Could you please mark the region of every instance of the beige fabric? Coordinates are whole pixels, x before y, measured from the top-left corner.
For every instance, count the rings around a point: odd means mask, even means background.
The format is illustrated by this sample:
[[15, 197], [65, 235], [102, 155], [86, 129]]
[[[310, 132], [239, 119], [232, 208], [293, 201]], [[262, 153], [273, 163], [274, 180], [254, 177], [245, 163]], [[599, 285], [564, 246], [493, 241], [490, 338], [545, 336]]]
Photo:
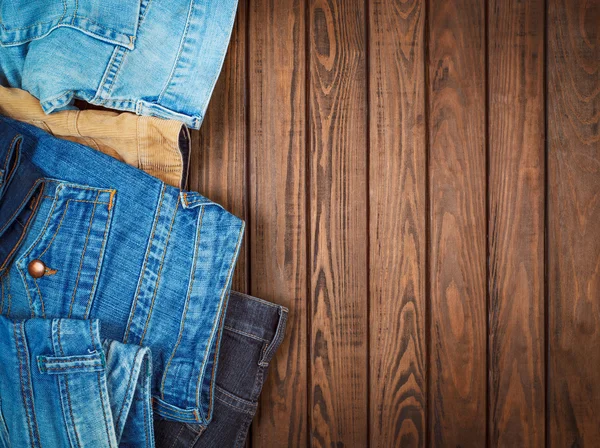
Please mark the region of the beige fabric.
[[38, 99], [24, 90], [0, 87], [0, 114], [41, 128], [57, 137], [87, 145], [137, 168], [141, 169], [171, 185], [181, 188], [185, 188], [184, 169], [184, 161], [179, 146], [180, 132], [188, 132], [182, 122], [146, 116], [139, 116], [129, 112], [117, 112], [101, 110], [73, 110], [57, 112], [47, 115], [43, 112]]

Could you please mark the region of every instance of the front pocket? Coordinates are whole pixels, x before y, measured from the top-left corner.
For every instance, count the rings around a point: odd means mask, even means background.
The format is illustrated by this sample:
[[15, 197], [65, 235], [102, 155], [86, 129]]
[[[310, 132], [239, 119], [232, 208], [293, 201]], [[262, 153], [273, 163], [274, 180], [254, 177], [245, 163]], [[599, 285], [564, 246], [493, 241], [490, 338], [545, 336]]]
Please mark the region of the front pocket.
[[133, 49], [141, 10], [149, 0], [19, 0], [0, 1], [0, 41], [3, 45], [10, 46], [18, 45], [44, 37], [57, 28], [66, 27], [76, 29], [104, 41]]
[[36, 240], [16, 262], [16, 266], [24, 282], [33, 315], [46, 318], [59, 317], [87, 318], [95, 293], [110, 225], [115, 194], [115, 190], [97, 188], [80, 185], [60, 183], [56, 188], [51, 208], [42, 231]]

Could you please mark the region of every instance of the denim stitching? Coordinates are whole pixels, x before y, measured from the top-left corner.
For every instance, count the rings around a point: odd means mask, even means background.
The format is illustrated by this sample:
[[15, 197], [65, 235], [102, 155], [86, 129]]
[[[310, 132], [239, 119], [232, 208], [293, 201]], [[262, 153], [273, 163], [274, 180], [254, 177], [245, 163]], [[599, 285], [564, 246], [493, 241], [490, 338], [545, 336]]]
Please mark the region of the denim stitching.
[[[53, 243], [61, 227], [68, 210], [69, 202], [71, 200], [67, 200], [65, 204], [65, 207], [60, 220], [56, 229], [46, 248], [38, 255], [38, 258], [40, 258], [49, 250]], [[54, 221], [50, 218], [53, 217], [50, 215], [48, 220], [48, 224], [52, 221]], [[42, 233], [42, 239], [44, 235]], [[30, 250], [30, 252], [28, 254], [32, 252]]]
[[[106, 98], [102, 104], [106, 104], [106, 102], [110, 96], [111, 93], [115, 83], [115, 80], [117, 77], [123, 62], [126, 56], [126, 52], [121, 47], [117, 47], [117, 51], [121, 53], [121, 56], [117, 66], [115, 68], [114, 72], [111, 77], [106, 94], [104, 95]], [[104, 88], [104, 86], [101, 87]]]
[[27, 405], [27, 401], [26, 397], [25, 386], [23, 382], [23, 363], [21, 354], [21, 350], [19, 344], [19, 339], [17, 335], [16, 329], [17, 325], [23, 325], [22, 321], [20, 324], [14, 323], [12, 324], [13, 328], [13, 335], [15, 342], [15, 346], [18, 358], [19, 364], [19, 378], [21, 389], [21, 396], [25, 410], [27, 420], [30, 439], [32, 440], [32, 447], [34, 438], [31, 421], [31, 418], [29, 414], [29, 409]]
[[172, 80], [176, 70], [178, 64], [179, 64], [185, 41], [186, 40], [190, 25], [192, 13], [194, 9], [194, 0], [191, 0], [186, 21], [186, 25], [185, 30], [180, 41], [178, 51], [172, 68], [168, 78], [158, 98], [157, 102], [159, 105]]
[[12, 302], [12, 298], [10, 284], [10, 274], [9, 276], [7, 272], [6, 278], [7, 280], [7, 293], [8, 303], [6, 315], [8, 318], [10, 315], [11, 308]]
[[[69, 390], [68, 375], [65, 375], [63, 379], [64, 379], [66, 393], [71, 422], [76, 438], [76, 442], [79, 447], [81, 447], [80, 437], [78, 433], [74, 418], [74, 414], [72, 408], [71, 398]], [[58, 318], [57, 323], [57, 341], [60, 352], [63, 357], [64, 355], [64, 351], [62, 346], [61, 337], [61, 326], [62, 320]]]
[[[25, 226], [18, 240], [14, 246], [8, 254], [0, 267], [0, 273], [5, 269], [7, 264], [11, 257], [19, 248], [21, 243], [25, 237], [25, 230], [30, 224], [32, 220], [36, 213], [40, 200], [40, 195], [33, 201], [35, 202], [33, 211], [29, 216]], [[28, 200], [31, 191], [38, 187], [38, 183], [36, 183], [30, 190], [27, 195], [25, 200], [19, 205], [18, 210], [22, 207], [26, 200]], [[16, 215], [18, 213], [15, 211], [5, 226], [6, 228], [11, 221]], [[2, 233], [1, 229], [0, 233]]]
[[[115, 426], [119, 426], [122, 413], [125, 404], [125, 400], [124, 400], [121, 407], [115, 423]], [[129, 374], [129, 378], [128, 383], [126, 389], [130, 391], [131, 380], [132, 382], [133, 371], [135, 364], [131, 367]], [[137, 349], [135, 357], [136, 359], [141, 349], [141, 347]]]
[[245, 336], [255, 340], [260, 341], [267, 343], [271, 342], [270, 341], [246, 332], [224, 325], [223, 328], [229, 332], [230, 332]]
[[[100, 251], [96, 265], [96, 270], [93, 283], [90, 291], [90, 295], [84, 316], [84, 319], [88, 317], [91, 306], [93, 302], [93, 296], [96, 290], [97, 285], [99, 276], [100, 270], [104, 256], [108, 235], [108, 228], [111, 221], [112, 215], [112, 208], [107, 206], [107, 215], [105, 223], [105, 227]], [[114, 197], [115, 190], [113, 190], [113, 196], [110, 198]]]
[[[72, 314], [72, 311], [79, 282], [85, 256], [90, 235], [96, 208], [98, 202], [94, 202], [94, 205], [92, 211], [84, 244], [81, 254], [79, 267], [70, 303], [68, 318], [71, 318]], [[100, 194], [98, 191], [96, 199], [97, 200]]]
[[185, 426], [181, 425], [179, 427], [179, 432], [178, 430], [177, 436], [172, 439], [173, 441], [169, 448], [174, 448], [180, 436], [182, 431], [183, 431], [184, 427]]
[[1, 228], [0, 229], [0, 234], [2, 234], [6, 228], [10, 225], [13, 219], [21, 210], [21, 209], [25, 203], [26, 202], [31, 199], [30, 196], [31, 192], [37, 188], [40, 182], [36, 182], [30, 189], [24, 198], [15, 211], [7, 221], [7, 223]]
[[10, 156], [14, 154], [16, 160], [10, 170], [4, 178], [3, 182], [0, 182], [0, 191], [7, 187], [11, 180], [18, 165], [20, 161], [20, 141], [21, 143], [20, 135], [16, 135], [13, 139], [10, 145], [12, 147], [14, 143], [14, 151], [7, 151], [7, 155], [4, 166], [4, 169], [6, 169], [9, 161]]
[[[230, 287], [231, 277], [232, 276], [235, 264], [235, 260], [240, 250], [241, 241], [244, 230], [244, 225], [242, 224], [239, 231], [238, 238], [232, 258], [229, 264], [229, 269], [226, 282], [224, 284], [220, 297], [221, 306], [223, 307], [223, 303], [224, 295], [228, 287]], [[204, 376], [206, 364], [206, 359], [210, 345], [207, 346], [204, 356], [204, 360], [197, 380], [196, 393], [196, 404], [200, 409], [202, 405], [202, 398], [200, 393], [201, 379]], [[213, 400], [213, 385], [215, 380], [214, 373], [217, 363], [217, 358], [219, 343], [216, 347], [212, 369], [212, 380], [210, 386], [209, 405]], [[214, 325], [211, 333], [210, 340], [213, 338], [217, 327]], [[222, 325], [224, 313], [222, 309], [219, 324], [219, 326]], [[212, 414], [212, 410], [210, 406], [207, 415], [208, 420]]]
[[[43, 299], [39, 286], [37, 282], [37, 279], [33, 278], [33, 281], [36, 288], [38, 292], [38, 295], [41, 306], [41, 317], [45, 319], [46, 318], [45, 313], [45, 308]], [[28, 286], [26, 285], [25, 285], [26, 287]]]
[[140, 338], [139, 344], [141, 345], [145, 337], [146, 332], [149, 325], [150, 320], [152, 313], [154, 304], [158, 290], [163, 267], [168, 245], [173, 228], [176, 215], [179, 205], [177, 201], [170, 225], [169, 231], [165, 240], [163, 252], [157, 275], [156, 283], [154, 289], [153, 295], [148, 312], [145, 325]]
[[[110, 442], [110, 432], [106, 413], [103, 390], [102, 391], [100, 372], [97, 372], [97, 380], [98, 388], [101, 404], [105, 426], [107, 438]], [[93, 321], [89, 319], [89, 328], [91, 340], [93, 347], [97, 348], [93, 332]], [[101, 343], [99, 349], [102, 350]]]
[[[4, 30], [15, 31], [32, 28], [41, 25], [48, 23], [52, 23], [52, 21], [47, 21], [49, 22], [38, 22], [34, 24], [25, 27], [15, 28], [10, 28], [6, 27], [1, 21], [0, 24]], [[62, 0], [63, 6], [63, 13], [61, 17], [59, 18], [59, 22], [63, 20], [66, 14], [67, 8], [66, 0]]]
[[200, 243], [200, 237], [204, 213], [205, 209], [203, 207], [198, 219], [198, 223], [196, 231], [196, 244], [195, 244], [193, 261], [191, 267], [191, 271], [190, 278], [184, 311], [181, 322], [178, 338], [172, 353], [166, 366], [164, 371], [160, 390], [162, 399], [164, 399], [164, 387], [166, 380], [168, 371], [171, 363], [174, 358], [181, 340], [185, 326], [185, 322], [188, 308], [191, 300], [191, 293], [195, 279], [196, 265], [197, 262]]
[[166, 186], [163, 184], [161, 192], [161, 196], [158, 202], [158, 206], [155, 217], [152, 230], [146, 251], [144, 262], [142, 269], [135, 296], [133, 301], [132, 308], [129, 318], [128, 324], [125, 331], [123, 343], [127, 343], [130, 327], [133, 321], [137, 304], [146, 270], [148, 259], [153, 243], [154, 237], [160, 214], [163, 203], [164, 194], [166, 190]]

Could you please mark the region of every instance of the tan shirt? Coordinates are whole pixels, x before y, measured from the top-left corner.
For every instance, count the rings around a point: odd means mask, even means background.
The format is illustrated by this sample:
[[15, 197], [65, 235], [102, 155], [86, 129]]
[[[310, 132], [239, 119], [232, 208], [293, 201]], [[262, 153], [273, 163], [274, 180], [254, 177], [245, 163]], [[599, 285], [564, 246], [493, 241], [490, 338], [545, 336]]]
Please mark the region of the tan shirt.
[[0, 87], [0, 114], [42, 128], [54, 136], [86, 145], [142, 170], [162, 180], [166, 183], [181, 188], [185, 187], [187, 174], [185, 169], [188, 162], [184, 157], [189, 157], [189, 150], [180, 150], [180, 134], [189, 145], [189, 132], [182, 122], [146, 116], [139, 116], [130, 112], [117, 112], [101, 110], [71, 110], [57, 112], [47, 115], [43, 112], [38, 99], [24, 90]]

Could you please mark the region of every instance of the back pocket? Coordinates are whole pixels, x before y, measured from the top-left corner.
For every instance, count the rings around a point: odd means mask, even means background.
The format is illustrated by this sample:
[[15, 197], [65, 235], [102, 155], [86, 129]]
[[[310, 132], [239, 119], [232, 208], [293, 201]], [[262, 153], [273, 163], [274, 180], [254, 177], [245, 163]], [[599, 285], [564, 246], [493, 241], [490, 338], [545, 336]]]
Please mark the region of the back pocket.
[[133, 49], [139, 21], [140, 13], [149, 0], [4, 0], [0, 0], [0, 40], [4, 46], [19, 45], [35, 39], [40, 39], [59, 27], [68, 27], [79, 30], [89, 35], [104, 41]]
[[51, 197], [45, 196], [42, 200], [52, 200], [52, 204], [43, 228], [35, 241], [15, 263], [24, 282], [33, 315], [46, 318], [59, 317], [87, 318], [95, 293], [110, 225], [115, 194], [115, 190], [97, 188], [80, 185], [60, 183], [56, 187], [55, 194]]

